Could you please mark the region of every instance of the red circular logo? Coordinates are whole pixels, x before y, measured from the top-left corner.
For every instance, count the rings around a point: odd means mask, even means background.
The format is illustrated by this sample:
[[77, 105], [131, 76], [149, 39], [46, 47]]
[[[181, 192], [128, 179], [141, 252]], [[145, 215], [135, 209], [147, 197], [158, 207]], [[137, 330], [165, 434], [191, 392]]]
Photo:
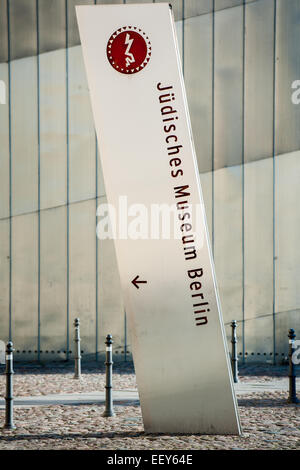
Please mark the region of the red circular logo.
[[110, 63], [118, 72], [125, 74], [131, 74], [139, 72], [146, 66], [150, 59], [151, 53], [151, 44], [147, 35], [139, 28], [130, 26], [119, 28], [119, 29], [112, 34], [108, 41], [107, 48], [107, 56]]

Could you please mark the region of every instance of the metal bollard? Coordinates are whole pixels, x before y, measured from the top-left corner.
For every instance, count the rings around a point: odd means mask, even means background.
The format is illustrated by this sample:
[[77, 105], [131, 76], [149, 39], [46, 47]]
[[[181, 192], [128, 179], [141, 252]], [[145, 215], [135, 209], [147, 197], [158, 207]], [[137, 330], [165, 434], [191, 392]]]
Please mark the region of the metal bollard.
[[105, 388], [106, 392], [105, 403], [105, 410], [102, 416], [105, 417], [111, 417], [115, 415], [113, 408], [112, 389], [112, 367], [113, 363], [112, 358], [112, 343], [113, 345], [112, 335], [108, 334], [106, 338], [106, 363], [105, 361], [106, 369], [106, 384]]
[[296, 335], [295, 334], [294, 329], [290, 329], [289, 332], [288, 336], [289, 340], [289, 395], [288, 402], [291, 403], [298, 403], [300, 402], [296, 394], [296, 372], [292, 357], [296, 349], [294, 347]]
[[234, 383], [238, 383], [238, 365], [237, 346], [237, 341], [236, 330], [237, 324], [236, 320], [231, 321], [232, 333], [232, 337], [231, 341], [232, 345], [232, 349], [231, 360], [233, 377]]
[[6, 368], [5, 372], [6, 378], [6, 384], [5, 407], [5, 422], [4, 429], [12, 430], [16, 428], [13, 421], [13, 373], [14, 375], [13, 366], [13, 344], [11, 341], [7, 343], [6, 352]]
[[75, 370], [74, 379], [81, 379], [81, 356], [80, 335], [80, 319], [76, 318], [74, 322], [75, 332], [74, 343], [75, 341]]

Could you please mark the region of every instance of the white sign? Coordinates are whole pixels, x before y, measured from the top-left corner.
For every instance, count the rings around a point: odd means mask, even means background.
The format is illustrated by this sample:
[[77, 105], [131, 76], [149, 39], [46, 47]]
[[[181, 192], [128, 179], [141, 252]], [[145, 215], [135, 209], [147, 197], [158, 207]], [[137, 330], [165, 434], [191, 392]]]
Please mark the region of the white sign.
[[184, 86], [173, 17], [169, 4], [80, 6], [76, 8], [83, 51], [108, 200], [121, 219], [119, 200], [126, 196], [128, 207], [143, 207], [148, 215], [154, 203], [174, 208], [177, 236], [164, 239], [145, 235], [116, 237], [115, 245], [126, 312], [128, 312], [133, 355], [145, 430], [151, 432], [207, 433], [216, 434], [239, 434], [240, 427], [211, 253]]
[[4, 341], [0, 340], [0, 364], [4, 364], [6, 363], [5, 359], [5, 355], [6, 347]]

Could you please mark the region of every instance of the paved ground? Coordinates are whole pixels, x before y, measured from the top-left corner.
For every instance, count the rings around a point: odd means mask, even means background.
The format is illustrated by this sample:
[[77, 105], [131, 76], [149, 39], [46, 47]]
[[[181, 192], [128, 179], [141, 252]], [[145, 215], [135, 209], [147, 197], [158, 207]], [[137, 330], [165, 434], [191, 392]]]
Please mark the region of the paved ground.
[[[100, 405], [105, 404], [105, 392], [104, 391], [73, 393], [65, 393], [44, 395], [32, 396], [19, 396], [14, 399], [14, 407], [44, 406], [49, 405]], [[287, 395], [289, 385], [287, 377], [265, 382], [240, 382], [234, 385], [237, 397], [252, 394], [256, 394], [272, 392], [286, 392]], [[113, 400], [116, 405], [133, 404], [131, 405], [139, 406], [139, 396], [137, 390], [128, 390], [130, 389], [119, 390], [113, 389]], [[4, 398], [0, 398], [0, 409], [5, 409], [5, 402]], [[297, 379], [297, 389], [300, 389], [300, 379]]]
[[[116, 416], [112, 418], [102, 418], [104, 407], [101, 403], [104, 387], [104, 369], [95, 364], [90, 364], [83, 367], [84, 372], [82, 381], [74, 380], [71, 366], [32, 367], [15, 365], [15, 395], [23, 403], [15, 408], [15, 422], [17, 429], [11, 433], [0, 429], [0, 449], [167, 449], [292, 449], [300, 449], [300, 406], [287, 404], [287, 367], [256, 366], [240, 367], [240, 384], [236, 387], [243, 432], [241, 437], [226, 436], [174, 435], [153, 435], [144, 433], [136, 388], [134, 372], [130, 364], [115, 365], [114, 387], [119, 390], [115, 406]], [[0, 394], [4, 394], [4, 376], [0, 374]], [[4, 411], [2, 406], [0, 412], [0, 423], [4, 421]], [[81, 405], [71, 405], [72, 401]]]

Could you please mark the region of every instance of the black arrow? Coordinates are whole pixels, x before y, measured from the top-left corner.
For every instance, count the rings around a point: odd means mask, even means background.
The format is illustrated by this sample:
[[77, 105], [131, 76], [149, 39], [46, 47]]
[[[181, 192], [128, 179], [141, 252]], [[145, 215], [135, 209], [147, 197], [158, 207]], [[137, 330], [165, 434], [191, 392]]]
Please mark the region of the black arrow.
[[138, 275], [131, 281], [134, 286], [138, 289], [139, 289], [139, 285], [137, 284], [142, 283], [147, 283], [147, 281], [142, 281], [137, 279], [139, 279], [139, 275]]

